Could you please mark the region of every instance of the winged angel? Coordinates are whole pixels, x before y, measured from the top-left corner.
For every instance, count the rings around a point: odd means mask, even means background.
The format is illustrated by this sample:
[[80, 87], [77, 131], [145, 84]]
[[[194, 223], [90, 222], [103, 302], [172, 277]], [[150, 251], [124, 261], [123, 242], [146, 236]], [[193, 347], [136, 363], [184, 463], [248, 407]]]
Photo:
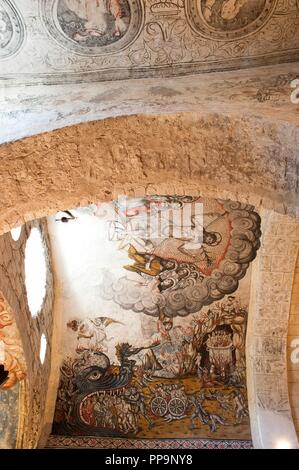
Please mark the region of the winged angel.
[[83, 320], [72, 320], [67, 323], [68, 328], [78, 333], [77, 334], [77, 346], [76, 350], [78, 353], [86, 350], [90, 351], [99, 352], [107, 352], [108, 348], [106, 342], [113, 338], [107, 338], [106, 328], [112, 324], [124, 324], [120, 322], [112, 319], [108, 317], [99, 317], [92, 319], [88, 318]]

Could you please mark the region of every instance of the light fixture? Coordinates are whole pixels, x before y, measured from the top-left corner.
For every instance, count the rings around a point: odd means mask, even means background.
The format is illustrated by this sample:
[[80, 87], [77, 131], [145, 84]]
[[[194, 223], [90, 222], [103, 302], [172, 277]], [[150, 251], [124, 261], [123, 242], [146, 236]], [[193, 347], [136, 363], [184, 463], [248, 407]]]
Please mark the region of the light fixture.
[[46, 294], [47, 266], [44, 246], [40, 230], [36, 228], [32, 228], [31, 232], [26, 244], [25, 253], [25, 281], [27, 296], [28, 306], [33, 317], [39, 313], [42, 307]]

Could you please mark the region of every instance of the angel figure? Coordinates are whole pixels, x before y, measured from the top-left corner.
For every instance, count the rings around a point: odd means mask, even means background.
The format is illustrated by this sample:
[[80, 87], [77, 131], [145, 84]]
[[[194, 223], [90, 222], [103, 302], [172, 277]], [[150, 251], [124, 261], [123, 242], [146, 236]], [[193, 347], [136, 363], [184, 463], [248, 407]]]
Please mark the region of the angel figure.
[[174, 260], [178, 263], [194, 263], [203, 274], [207, 275], [211, 274], [212, 270], [216, 268], [223, 254], [223, 249], [226, 243], [229, 234], [227, 230], [228, 226], [227, 221], [227, 211], [220, 213], [209, 213], [205, 214], [205, 223], [204, 227], [200, 216], [198, 221], [195, 215], [191, 217], [192, 222], [191, 227], [191, 238], [180, 238], [170, 237], [158, 242], [154, 247], [151, 254], [159, 259], [170, 260]]
[[67, 327], [76, 332], [77, 332], [77, 346], [76, 350], [78, 353], [86, 350], [90, 351], [99, 352], [108, 352], [107, 343], [111, 338], [107, 338], [106, 329], [108, 326], [114, 323], [123, 325], [123, 323], [112, 319], [108, 317], [98, 317], [93, 319], [88, 318], [80, 321], [76, 320], [72, 320], [67, 323]]
[[115, 21], [115, 30], [114, 34], [116, 37], [122, 35], [127, 29], [127, 25], [125, 21], [124, 20], [124, 14], [122, 6], [122, 2], [119, 0], [109, 0], [108, 3], [108, 8]]

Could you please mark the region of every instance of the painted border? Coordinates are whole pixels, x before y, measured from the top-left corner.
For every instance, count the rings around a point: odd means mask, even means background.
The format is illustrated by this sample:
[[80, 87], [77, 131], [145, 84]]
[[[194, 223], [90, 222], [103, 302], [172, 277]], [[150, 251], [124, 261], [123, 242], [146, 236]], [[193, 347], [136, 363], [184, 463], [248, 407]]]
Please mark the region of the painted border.
[[201, 439], [136, 439], [114, 438], [112, 439], [108, 438], [84, 437], [78, 436], [78, 437], [50, 435], [45, 448], [65, 448], [120, 449], [252, 449], [253, 445], [251, 441], [245, 440], [223, 440]]
[[0, 87], [12, 87], [20, 85], [28, 86], [37, 85], [60, 85], [90, 83], [96, 82], [115, 81], [134, 79], [163, 78], [170, 78], [210, 73], [215, 72], [224, 72], [276, 65], [299, 62], [299, 48], [281, 53], [272, 53], [267, 56], [262, 55], [251, 58], [225, 60], [205, 63], [190, 63], [165, 66], [127, 68], [128, 67], [110, 68], [95, 71], [68, 73], [26, 73], [8, 74], [0, 75]]

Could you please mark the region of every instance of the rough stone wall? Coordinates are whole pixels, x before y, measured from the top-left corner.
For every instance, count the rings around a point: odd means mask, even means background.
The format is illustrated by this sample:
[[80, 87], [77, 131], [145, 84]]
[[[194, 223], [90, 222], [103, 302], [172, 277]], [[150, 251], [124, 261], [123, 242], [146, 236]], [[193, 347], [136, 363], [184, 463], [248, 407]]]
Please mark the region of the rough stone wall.
[[121, 194], [203, 194], [208, 197], [222, 197], [251, 203], [258, 208], [262, 205], [282, 213], [295, 214], [298, 206], [298, 153], [299, 127], [287, 126], [280, 123], [250, 118], [236, 118], [214, 114], [208, 115], [186, 114], [151, 116], [135, 116], [112, 119], [71, 127], [26, 139], [0, 147], [1, 162], [0, 171], [1, 180], [5, 182], [5, 190], [2, 194], [0, 206], [0, 233], [8, 230], [13, 226], [63, 209], [75, 207], [97, 201], [109, 200]]
[[[294, 277], [291, 301], [289, 324], [287, 343], [288, 347], [287, 351], [288, 357], [288, 377], [289, 393], [293, 419], [298, 438], [299, 440], [299, 364], [298, 360], [299, 356], [299, 253], [298, 255]], [[295, 356], [295, 361], [293, 357], [293, 356]]]
[[[0, 237], [0, 289], [12, 309], [21, 336], [27, 368], [27, 387], [24, 387], [24, 391], [27, 395], [26, 399], [27, 405], [23, 404], [27, 409], [20, 410], [25, 420], [23, 424], [23, 435], [19, 438], [22, 447], [28, 448], [36, 447], [41, 429], [48, 386], [51, 362], [52, 322], [53, 286], [46, 220], [39, 220], [24, 225], [19, 240], [14, 242], [9, 231]], [[37, 317], [32, 317], [28, 307], [25, 283], [25, 273], [24, 260], [26, 243], [32, 227], [40, 227], [46, 251], [48, 268], [46, 297], [41, 311]], [[47, 352], [43, 366], [40, 361], [40, 339], [43, 332], [47, 339]]]
[[287, 440], [292, 448], [299, 447], [292, 418], [288, 392], [287, 361], [287, 340], [288, 324], [293, 280], [299, 244], [299, 224], [297, 220], [268, 211], [263, 211], [261, 215], [262, 219], [262, 243], [257, 259], [253, 265], [252, 282], [252, 295], [249, 313], [247, 340], [247, 379], [251, 425], [254, 446], [258, 448], [275, 448], [279, 443], [279, 439]]

